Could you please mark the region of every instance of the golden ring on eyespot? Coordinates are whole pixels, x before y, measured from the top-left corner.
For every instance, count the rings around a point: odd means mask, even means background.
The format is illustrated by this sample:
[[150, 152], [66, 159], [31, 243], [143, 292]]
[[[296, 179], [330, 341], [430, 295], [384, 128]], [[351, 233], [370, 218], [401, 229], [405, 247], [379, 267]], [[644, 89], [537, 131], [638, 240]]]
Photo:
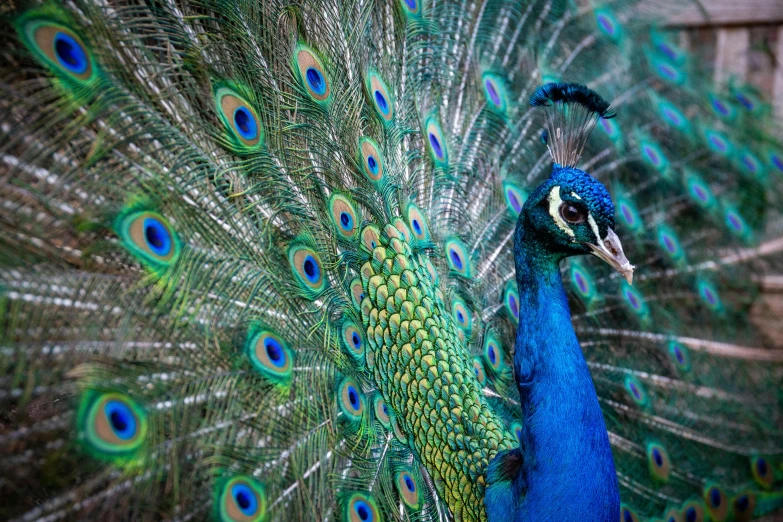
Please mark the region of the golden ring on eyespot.
[[[254, 109], [244, 100], [232, 94], [226, 89], [222, 89], [218, 91], [220, 108], [233, 134], [246, 146], [255, 146], [260, 142], [262, 135], [262, 131], [258, 115]], [[241, 128], [237, 118], [240, 114], [245, 115], [244, 124], [247, 128], [246, 130]]]
[[174, 235], [168, 223], [157, 214], [150, 212], [141, 212], [125, 218], [128, 234], [136, 247], [155, 260], [162, 261], [170, 261], [178, 251]]
[[[67, 28], [56, 24], [39, 23], [31, 22], [28, 31], [28, 37], [36, 44], [47, 60], [65, 72], [81, 80], [88, 80], [93, 73], [92, 59], [83, 42], [74, 32]], [[67, 56], [62, 54], [68, 52]]]
[[309, 94], [316, 100], [321, 101], [328, 99], [331, 93], [331, 88], [329, 79], [320, 60], [310, 50], [300, 46], [296, 52], [296, 60], [303, 83]]

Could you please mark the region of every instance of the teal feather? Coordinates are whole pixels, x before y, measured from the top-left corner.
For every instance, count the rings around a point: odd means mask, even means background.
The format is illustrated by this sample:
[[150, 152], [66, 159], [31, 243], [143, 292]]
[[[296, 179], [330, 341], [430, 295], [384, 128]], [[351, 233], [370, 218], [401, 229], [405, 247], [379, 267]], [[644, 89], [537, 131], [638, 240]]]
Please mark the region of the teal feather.
[[[564, 81], [587, 85], [617, 108], [617, 118], [606, 112], [589, 140], [583, 128], [570, 135], [585, 139], [575, 165], [609, 188], [613, 225], [637, 271], [632, 287], [594, 258], [571, 258], [550, 275], [561, 278], [570, 314], [548, 338], [551, 342], [572, 324], [586, 363], [583, 392], [592, 381], [614, 461], [620, 502], [598, 520], [753, 520], [783, 508], [782, 345], [757, 325], [776, 313], [761, 291], [783, 267], [780, 212], [783, 148], [769, 103], [749, 84], [712, 85], [706, 59], [676, 46], [658, 24], [670, 5], [628, 0], [587, 6], [559, 0], [434, 2], [425, 0], [202, 1], [140, 2], [16, 2], [1, 10], [0, 197], [0, 400], [5, 414], [0, 432], [2, 519], [159, 520], [481, 520], [500, 515], [507, 520], [531, 484], [545, 484], [521, 450], [544, 422], [522, 409], [515, 344], [517, 328], [529, 326], [528, 289], [515, 284], [514, 229], [529, 199], [550, 179], [552, 160], [540, 138], [545, 127], [550, 148], [559, 137], [545, 120], [551, 108], [530, 108], [528, 98], [542, 84]], [[529, 516], [542, 520], [558, 506], [586, 506], [577, 499], [554, 499]]]

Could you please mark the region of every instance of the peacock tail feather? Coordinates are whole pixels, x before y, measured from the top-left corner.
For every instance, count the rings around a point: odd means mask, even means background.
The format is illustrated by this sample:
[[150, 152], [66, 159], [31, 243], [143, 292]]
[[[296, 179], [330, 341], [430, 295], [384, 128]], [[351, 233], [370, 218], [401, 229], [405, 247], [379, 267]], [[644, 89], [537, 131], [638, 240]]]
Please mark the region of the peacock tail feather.
[[636, 2], [365, 0], [163, 1], [73, 1], [11, 3], [2, 16], [0, 124], [0, 315], [2, 519], [18, 520], [484, 520], [485, 471], [497, 453], [517, 447], [523, 423], [513, 373], [514, 332], [520, 317], [512, 251], [514, 226], [525, 199], [550, 174], [550, 156], [541, 140], [542, 116], [527, 101], [536, 87], [549, 81], [582, 82], [611, 101], [619, 115], [600, 120], [578, 164], [611, 188], [628, 258], [638, 266], [633, 287], [593, 259], [572, 260], [561, 267], [574, 322], [609, 431], [623, 503], [620, 520], [748, 521], [783, 507], [783, 351], [753, 321], [772, 313], [759, 294], [783, 264], [783, 150], [779, 130], [761, 96], [748, 85], [710, 85], [703, 61], [676, 46], [657, 23], [667, 6]]

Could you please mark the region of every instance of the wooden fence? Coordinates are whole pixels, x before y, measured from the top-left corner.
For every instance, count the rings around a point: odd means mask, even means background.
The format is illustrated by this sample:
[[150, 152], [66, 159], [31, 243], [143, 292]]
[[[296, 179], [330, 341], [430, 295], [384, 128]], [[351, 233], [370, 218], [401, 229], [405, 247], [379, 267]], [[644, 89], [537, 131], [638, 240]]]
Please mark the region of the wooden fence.
[[783, 0], [701, 0], [700, 5], [695, 2], [672, 16], [669, 23], [672, 29], [679, 32], [681, 45], [713, 60], [716, 80], [723, 83], [733, 76], [757, 87], [773, 105], [777, 115], [783, 122], [783, 42]]

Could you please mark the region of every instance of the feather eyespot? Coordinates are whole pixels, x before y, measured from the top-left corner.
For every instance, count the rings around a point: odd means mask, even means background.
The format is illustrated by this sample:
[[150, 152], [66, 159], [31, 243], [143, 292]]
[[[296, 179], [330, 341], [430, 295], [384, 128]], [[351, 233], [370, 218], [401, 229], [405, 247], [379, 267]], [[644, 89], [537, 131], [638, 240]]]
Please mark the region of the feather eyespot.
[[266, 512], [266, 496], [264, 486], [253, 477], [239, 475], [218, 484], [216, 490], [218, 498], [216, 503], [218, 514], [217, 518], [223, 522], [258, 522], [264, 519]]
[[313, 249], [302, 245], [295, 245], [289, 248], [288, 256], [292, 271], [300, 287], [307, 297], [313, 298], [322, 292], [326, 286], [326, 279], [320, 257]]
[[726, 520], [729, 510], [729, 504], [726, 495], [722, 489], [714, 484], [704, 489], [704, 499], [709, 513], [712, 518], [720, 522]]
[[637, 514], [631, 509], [625, 506], [621, 507], [621, 516], [622, 522], [639, 522]]
[[519, 294], [513, 283], [510, 283], [506, 285], [503, 296], [503, 301], [504, 307], [509, 317], [515, 322], [519, 322], [520, 307]]
[[522, 442], [523, 430], [523, 426], [522, 424], [518, 422], [514, 422], [511, 426], [511, 431], [514, 436], [515, 439], [521, 443]]
[[452, 315], [458, 327], [465, 332], [470, 332], [472, 325], [472, 315], [468, 309], [465, 302], [459, 298], [455, 298], [451, 304]]
[[718, 292], [715, 286], [705, 279], [698, 279], [696, 286], [698, 294], [702, 301], [707, 307], [709, 309], [714, 312], [722, 312], [722, 303]]
[[684, 504], [682, 511], [685, 522], [704, 522], [705, 510], [703, 503], [699, 500], [693, 499]]
[[355, 206], [347, 197], [337, 194], [333, 194], [329, 201], [330, 216], [337, 232], [339, 237], [346, 239], [352, 239], [356, 237], [358, 233], [359, 218], [357, 210]]
[[366, 78], [366, 86], [367, 92], [373, 106], [385, 124], [390, 123], [394, 117], [394, 103], [387, 85], [377, 72], [373, 69], [369, 69]]
[[124, 394], [91, 390], [84, 393], [81, 401], [77, 423], [80, 431], [84, 434], [84, 441], [87, 448], [93, 452], [100, 458], [116, 460], [125, 460], [133, 457], [145, 442], [148, 429], [148, 421], [146, 412], [140, 405]]
[[515, 217], [519, 215], [527, 198], [527, 194], [520, 188], [508, 182], [503, 184], [503, 190], [507, 206], [509, 210]]
[[668, 351], [674, 365], [680, 370], [686, 372], [690, 370], [690, 362], [687, 348], [675, 340], [668, 343]]
[[358, 362], [363, 363], [364, 361], [365, 349], [365, 343], [362, 333], [352, 321], [345, 321], [342, 326], [341, 331], [341, 338], [344, 346], [349, 354]]
[[485, 361], [493, 373], [498, 374], [504, 369], [504, 360], [501, 345], [495, 337], [491, 333], [485, 337], [483, 353]]
[[376, 394], [373, 400], [373, 408], [375, 416], [384, 428], [389, 429], [391, 428], [391, 420], [390, 413], [388, 407], [386, 403], [379, 393]]
[[226, 87], [218, 87], [215, 92], [215, 101], [218, 113], [222, 122], [229, 132], [228, 137], [233, 147], [239, 150], [258, 147], [263, 141], [263, 132], [258, 115], [250, 102], [233, 89]]
[[354, 278], [350, 284], [350, 289], [351, 301], [355, 309], [361, 309], [361, 304], [365, 296], [363, 287], [359, 278]]
[[576, 262], [572, 262], [570, 269], [570, 280], [572, 287], [580, 297], [590, 304], [597, 296], [595, 283], [590, 273], [582, 266]]
[[428, 226], [423, 214], [418, 207], [411, 203], [407, 207], [407, 219], [414, 237], [419, 241], [430, 241], [430, 236]]
[[655, 479], [664, 482], [668, 481], [671, 470], [671, 463], [667, 452], [660, 444], [650, 443], [647, 447], [647, 451], [648, 467], [651, 474]]
[[645, 390], [641, 383], [635, 377], [628, 375], [625, 380], [625, 388], [633, 402], [640, 406], [646, 406], [648, 398]]
[[384, 164], [378, 144], [372, 138], [366, 137], [362, 137], [359, 141], [359, 161], [365, 175], [373, 182], [377, 184], [383, 180], [384, 176]]
[[62, 77], [78, 81], [83, 85], [91, 82], [97, 77], [93, 59], [91, 54], [82, 40], [74, 31], [60, 24], [44, 19], [32, 17], [27, 18], [23, 17], [19, 29], [20, 34], [25, 45], [47, 66]]
[[292, 368], [293, 356], [291, 350], [283, 340], [273, 332], [256, 326], [250, 329], [245, 348], [247, 355], [255, 369], [265, 377], [277, 383], [286, 383], [290, 381], [292, 374]]
[[507, 108], [507, 95], [503, 80], [499, 76], [489, 73], [485, 73], [482, 77], [482, 83], [487, 106], [498, 113], [504, 113]]
[[467, 249], [461, 241], [455, 238], [453, 238], [446, 241], [445, 246], [446, 255], [449, 268], [455, 273], [463, 277], [470, 278], [472, 270], [470, 258], [469, 258]]
[[300, 80], [308, 95], [317, 102], [324, 103], [330, 99], [331, 91], [330, 81], [323, 64], [315, 51], [304, 44], [301, 43], [296, 46], [295, 53], [296, 70], [298, 71]]
[[347, 378], [339, 386], [338, 393], [338, 398], [340, 409], [349, 421], [354, 422], [361, 420], [364, 412], [364, 396], [359, 385], [353, 379]]
[[368, 225], [363, 229], [361, 233], [361, 237], [362, 245], [367, 251], [372, 252], [381, 245], [380, 240], [380, 232], [378, 228], [374, 225]]
[[486, 381], [486, 374], [483, 363], [479, 357], [474, 357], [473, 362], [473, 371], [476, 378], [480, 385], [484, 385]]
[[400, 4], [404, 12], [410, 15], [418, 15], [421, 11], [421, 0], [400, 0]]
[[353, 493], [348, 499], [345, 510], [344, 519], [354, 522], [377, 522], [381, 520], [378, 507], [374, 500], [370, 495], [361, 493]]
[[413, 509], [417, 509], [421, 507], [421, 500], [422, 500], [417, 482], [413, 475], [409, 472], [404, 470], [396, 472], [395, 480], [395, 484], [400, 497], [404, 504]]
[[774, 481], [774, 473], [772, 467], [766, 458], [759, 456], [751, 458], [751, 470], [755, 481], [761, 486], [766, 489], [769, 489], [772, 485]]
[[429, 148], [431, 156], [436, 165], [443, 166], [447, 164], [448, 160], [448, 156], [447, 145], [443, 134], [440, 125], [434, 117], [430, 117], [427, 121], [425, 126], [426, 138]]
[[743, 491], [734, 498], [732, 502], [732, 510], [734, 515], [734, 519], [738, 522], [750, 522], [753, 518], [757, 501], [756, 495], [750, 491]]
[[151, 211], [129, 209], [119, 214], [115, 223], [115, 230], [128, 250], [148, 267], [157, 270], [164, 270], [175, 263], [180, 253], [181, 248], [179, 241], [167, 221], [161, 215]]

